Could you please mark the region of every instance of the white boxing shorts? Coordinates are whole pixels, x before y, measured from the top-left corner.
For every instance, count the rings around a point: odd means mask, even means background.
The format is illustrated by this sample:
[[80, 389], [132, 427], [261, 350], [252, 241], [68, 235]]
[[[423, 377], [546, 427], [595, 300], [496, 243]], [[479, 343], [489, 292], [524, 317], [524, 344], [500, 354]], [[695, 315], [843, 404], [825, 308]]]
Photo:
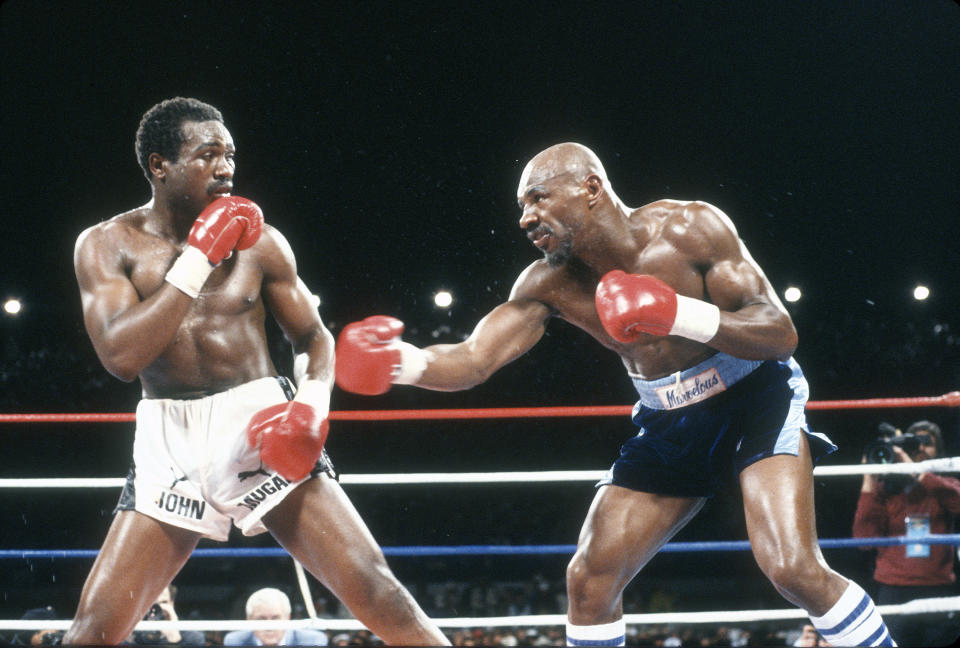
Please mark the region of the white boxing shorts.
[[[251, 417], [260, 410], [293, 398], [293, 388], [284, 377], [265, 377], [207, 397], [187, 400], [167, 399], [144, 399], [138, 404], [132, 466], [116, 510], [134, 510], [168, 524], [200, 533], [213, 540], [227, 541], [232, 522], [247, 536], [267, 531], [261, 519], [301, 482], [289, 482], [263, 464], [256, 449], [249, 448], [245, 429]], [[303, 482], [323, 472], [337, 478], [325, 450], [313, 471]]]

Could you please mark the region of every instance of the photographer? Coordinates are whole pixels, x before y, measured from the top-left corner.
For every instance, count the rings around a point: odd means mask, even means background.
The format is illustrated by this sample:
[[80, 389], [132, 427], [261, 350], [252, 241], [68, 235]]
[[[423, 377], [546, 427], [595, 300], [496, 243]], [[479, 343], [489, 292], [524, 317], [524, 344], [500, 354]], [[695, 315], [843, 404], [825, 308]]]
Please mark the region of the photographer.
[[[917, 475], [864, 475], [853, 526], [853, 537], [906, 536], [908, 527], [919, 535], [953, 533], [954, 515], [960, 513], [960, 480], [925, 472]], [[917, 544], [877, 547], [874, 574], [877, 604], [899, 604], [915, 599], [956, 595], [953, 546]], [[944, 451], [940, 427], [930, 421], [920, 421], [911, 425], [904, 434], [888, 435], [882, 443], [867, 450], [862, 461], [876, 463], [911, 463], [936, 458]], [[886, 618], [893, 639], [903, 646], [945, 646], [956, 640], [960, 631], [955, 620], [945, 624], [943, 617], [933, 620], [925, 619], [920, 615], [897, 615]]]
[[[201, 646], [206, 645], [206, 639], [203, 633], [195, 631], [171, 629], [159, 631], [137, 631], [133, 633], [132, 641], [126, 642], [135, 644]], [[144, 618], [145, 621], [177, 621], [178, 617], [174, 607], [174, 598], [176, 594], [176, 587], [171, 585], [163, 590]]]
[[[10, 645], [54, 645], [59, 644], [64, 632], [50, 629], [41, 629], [34, 631], [30, 630], [18, 632], [11, 638]], [[57, 619], [57, 614], [52, 606], [46, 606], [47, 607], [34, 608], [27, 611], [21, 618], [23, 620], [53, 620]]]

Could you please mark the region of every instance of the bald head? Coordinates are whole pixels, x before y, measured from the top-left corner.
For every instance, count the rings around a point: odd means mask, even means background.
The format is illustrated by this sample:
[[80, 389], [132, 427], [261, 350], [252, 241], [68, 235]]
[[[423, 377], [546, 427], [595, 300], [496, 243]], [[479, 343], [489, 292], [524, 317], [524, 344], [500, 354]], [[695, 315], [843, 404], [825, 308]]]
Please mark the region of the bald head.
[[523, 170], [517, 192], [517, 202], [522, 212], [519, 224], [533, 244], [542, 251], [548, 264], [553, 267], [559, 267], [578, 254], [577, 239], [593, 229], [593, 237], [600, 236], [604, 226], [626, 215], [625, 208], [612, 191], [603, 166], [596, 154], [581, 144], [568, 142], [554, 145], [540, 152], [529, 161]]
[[594, 173], [601, 178], [604, 184], [609, 187], [609, 182], [602, 164], [594, 152], [581, 144], [569, 142], [554, 145], [540, 152], [529, 161], [524, 170], [520, 182], [520, 187], [541, 184], [551, 179], [563, 176], [568, 176], [571, 182], [578, 184]]

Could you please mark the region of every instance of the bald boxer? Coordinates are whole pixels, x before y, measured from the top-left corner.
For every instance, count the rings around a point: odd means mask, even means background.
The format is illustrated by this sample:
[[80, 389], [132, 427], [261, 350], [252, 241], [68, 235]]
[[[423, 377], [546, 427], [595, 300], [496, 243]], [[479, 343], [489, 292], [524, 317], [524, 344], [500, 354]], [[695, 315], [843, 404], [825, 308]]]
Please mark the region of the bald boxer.
[[[324, 450], [334, 361], [333, 339], [311, 304], [311, 293], [297, 275], [295, 258], [284, 236], [268, 224], [256, 203], [233, 195], [235, 144], [217, 108], [193, 99], [177, 98], [158, 103], [143, 116], [135, 143], [139, 162], [152, 188], [149, 203], [90, 227], [79, 236], [74, 255], [86, 329], [105, 368], [122, 381], [140, 380], [143, 397], [138, 406], [132, 466], [112, 524], [83, 589], [76, 616], [63, 642], [73, 644], [115, 644], [123, 640], [186, 561], [201, 537], [226, 541], [232, 525], [249, 535], [267, 531], [373, 631], [390, 644], [437, 645], [448, 642], [390, 570], [379, 547], [338, 484]], [[269, 356], [264, 325], [269, 310], [293, 347], [296, 384], [279, 375]]]
[[530, 264], [516, 280], [508, 300], [485, 315], [465, 342], [418, 348], [400, 339], [404, 324], [393, 318], [377, 315], [344, 328], [337, 345], [337, 382], [348, 391], [379, 394], [394, 384], [411, 384], [434, 390], [461, 390], [477, 385], [539, 342], [551, 318], [560, 318], [580, 328], [619, 356], [640, 397], [632, 417], [639, 429], [600, 484], [581, 531], [577, 549], [567, 569], [568, 609], [567, 641], [571, 645], [624, 645], [622, 590], [664, 544], [694, 516], [725, 478], [739, 476], [749, 537], [760, 567], [787, 601], [804, 608], [831, 645], [894, 645], [883, 621], [865, 591], [827, 566], [817, 544], [811, 464], [836, 447], [823, 435], [809, 432], [803, 412], [809, 389], [798, 364], [791, 357], [799, 339], [790, 318], [724, 212], [703, 202], [660, 200], [634, 210], [618, 199], [598, 157], [583, 145], [565, 142], [539, 153], [525, 167], [518, 186], [519, 226], [545, 257]]

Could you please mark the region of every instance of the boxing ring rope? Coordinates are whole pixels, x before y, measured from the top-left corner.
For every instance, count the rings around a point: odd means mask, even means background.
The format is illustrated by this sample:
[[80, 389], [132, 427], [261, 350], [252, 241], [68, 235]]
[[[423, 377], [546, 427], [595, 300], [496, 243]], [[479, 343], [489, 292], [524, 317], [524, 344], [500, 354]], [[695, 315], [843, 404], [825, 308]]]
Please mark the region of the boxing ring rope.
[[[239, 629], [258, 630], [303, 628], [337, 631], [366, 629], [364, 625], [354, 619], [337, 619], [318, 618], [282, 621], [213, 620], [143, 621], [137, 624], [136, 631], [150, 631], [171, 629], [219, 632]], [[741, 623], [806, 619], [808, 614], [800, 608], [784, 609], [659, 613], [623, 614], [623, 620], [629, 625], [698, 624], [711, 623]], [[431, 618], [441, 628], [565, 626], [566, 617], [563, 613], [518, 616]], [[960, 611], [960, 597], [941, 597], [937, 598], [918, 599], [902, 604], [876, 606], [883, 616], [910, 614], [939, 613]], [[13, 630], [67, 630], [73, 621], [65, 620], [0, 620], [0, 629]]]
[[[330, 421], [374, 421], [529, 418], [613, 416], [630, 415], [633, 406], [609, 406], [577, 406], [442, 409], [374, 410], [330, 411]], [[841, 400], [809, 401], [806, 406], [807, 410], [860, 409], [929, 407], [960, 407], [960, 391], [953, 391], [942, 395], [925, 397], [905, 397]], [[0, 423], [84, 423], [107, 422], [135, 422], [135, 413], [13, 413], [0, 415]]]
[[[387, 546], [381, 547], [385, 555], [395, 557], [423, 557], [477, 555], [532, 555], [573, 554], [576, 548], [574, 544], [553, 545], [475, 545]], [[819, 540], [820, 547], [826, 549], [927, 544], [951, 544], [960, 547], [960, 534], [930, 534], [919, 536], [893, 536], [858, 538], [836, 538]], [[0, 559], [85, 558], [96, 558], [99, 549], [2, 549], [0, 553]], [[283, 548], [207, 548], [195, 549], [191, 556], [197, 558], [272, 558], [285, 557], [289, 555]], [[730, 541], [669, 542], [660, 549], [659, 553], [705, 552], [710, 551], [725, 552], [750, 550], [749, 540]]]
[[[330, 420], [353, 421], [449, 420], [523, 418], [622, 416], [630, 415], [632, 406], [574, 406], [414, 410], [331, 411]], [[597, 481], [605, 472], [601, 470], [579, 470], [571, 471], [526, 471], [459, 473], [341, 474], [340, 483], [356, 485], [412, 484], [521, 484], [539, 482]], [[317, 619], [303, 567], [293, 560], [310, 619], [283, 621], [142, 621], [137, 626], [138, 632], [170, 629], [220, 631], [239, 629], [275, 629], [312, 628], [336, 631], [365, 629], [356, 619]], [[624, 614], [626, 624], [727, 623], [807, 618], [806, 612], [798, 608], [762, 610], [636, 614]], [[572, 554], [576, 545], [463, 545], [426, 547], [382, 547], [386, 556]], [[816, 477], [893, 473], [960, 472], [960, 456], [901, 464], [863, 464], [847, 466], [818, 466], [813, 470]], [[960, 390], [938, 396], [819, 401], [808, 401], [807, 410], [937, 407], [960, 407]], [[441, 628], [564, 626], [565, 614], [501, 617], [469, 617], [432, 619]], [[0, 414], [0, 423], [111, 423], [136, 421], [133, 413], [56, 413], [48, 414]], [[821, 548], [923, 544], [960, 544], [960, 534], [933, 534], [924, 536], [820, 539]], [[0, 479], [0, 488], [122, 488], [125, 478], [40, 478], [32, 479]], [[960, 611], [960, 596], [916, 600], [900, 605], [880, 605], [879, 612], [885, 615], [933, 613]], [[0, 559], [94, 558], [99, 550], [54, 550], [0, 549]], [[750, 548], [749, 541], [720, 541], [716, 542], [670, 542], [660, 552], [744, 551]], [[286, 557], [290, 554], [280, 548], [219, 548], [194, 550], [194, 557]], [[0, 630], [65, 629], [69, 627], [71, 620], [0, 620]]]
[[[341, 474], [339, 480], [341, 484], [358, 485], [460, 484], [474, 484], [597, 481], [604, 475], [605, 470], [568, 470], [564, 471], [520, 471], [453, 473], [367, 473]], [[826, 477], [871, 474], [913, 474], [925, 472], [960, 472], [960, 456], [927, 460], [908, 464], [862, 464], [831, 466], [819, 466], [814, 468], [814, 477]], [[126, 478], [0, 478], [0, 488], [26, 489], [33, 488], [102, 488], [123, 487]]]

